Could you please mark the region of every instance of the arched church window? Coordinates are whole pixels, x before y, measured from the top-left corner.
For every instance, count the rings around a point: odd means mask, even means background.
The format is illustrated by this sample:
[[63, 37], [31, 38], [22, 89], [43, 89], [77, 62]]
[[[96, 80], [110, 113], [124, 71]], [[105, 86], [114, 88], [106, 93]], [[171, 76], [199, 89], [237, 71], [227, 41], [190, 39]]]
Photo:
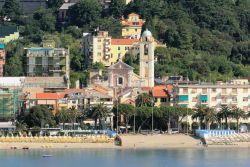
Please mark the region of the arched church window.
[[148, 55], [148, 45], [144, 45], [144, 55]]

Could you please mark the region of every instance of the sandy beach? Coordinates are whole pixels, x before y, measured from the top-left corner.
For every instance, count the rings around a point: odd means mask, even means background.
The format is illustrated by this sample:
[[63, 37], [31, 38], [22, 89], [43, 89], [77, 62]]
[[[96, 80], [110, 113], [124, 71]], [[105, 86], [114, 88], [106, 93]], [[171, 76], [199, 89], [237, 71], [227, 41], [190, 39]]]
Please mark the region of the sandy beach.
[[[177, 134], [173, 135], [121, 135], [122, 141], [122, 146], [115, 146], [114, 143], [39, 143], [17, 142], [4, 142], [0, 143], [0, 149], [11, 149], [11, 147], [15, 147], [18, 149], [22, 149], [23, 147], [27, 147], [30, 149], [87, 149], [92, 148], [97, 149], [101, 148], [116, 149], [160, 149], [183, 148], [205, 148], [200, 144], [200, 140], [183, 134]], [[236, 143], [233, 145], [209, 145], [208, 148], [250, 148], [250, 142], [242, 142], [240, 143]]]

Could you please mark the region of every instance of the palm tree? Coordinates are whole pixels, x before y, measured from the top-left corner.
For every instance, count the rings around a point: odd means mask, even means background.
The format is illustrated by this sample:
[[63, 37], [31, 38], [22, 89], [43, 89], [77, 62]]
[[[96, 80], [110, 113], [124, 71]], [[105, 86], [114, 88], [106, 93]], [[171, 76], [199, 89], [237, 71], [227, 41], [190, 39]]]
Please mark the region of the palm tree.
[[209, 107], [205, 107], [205, 114], [204, 112], [205, 116], [206, 126], [209, 131], [210, 129], [210, 125], [212, 122], [217, 121], [217, 116], [214, 109]]
[[[119, 113], [126, 119], [124, 119], [126, 130], [126, 134], [128, 131], [128, 125], [130, 120], [133, 115], [134, 117], [135, 111], [135, 109], [133, 105], [129, 104], [119, 104], [118, 107]], [[115, 114], [117, 114], [116, 109], [115, 107], [113, 110]]]
[[236, 107], [232, 109], [232, 118], [236, 119], [237, 123], [237, 132], [239, 132], [239, 121], [242, 117], [243, 119], [247, 118], [247, 114], [241, 109], [237, 107]]
[[70, 117], [68, 112], [66, 110], [62, 109], [58, 112], [57, 112], [55, 116], [58, 123], [63, 123], [63, 129], [65, 128], [65, 124], [68, 120], [69, 122], [69, 117]]
[[192, 119], [198, 119], [199, 121], [199, 129], [201, 129], [203, 121], [205, 120], [205, 106], [201, 105], [200, 104], [197, 108], [196, 112], [192, 115]]
[[151, 107], [152, 106], [153, 98], [152, 96], [146, 93], [143, 93], [139, 95], [136, 100], [136, 106], [139, 107], [146, 106]]
[[218, 120], [219, 118], [221, 123], [223, 119], [224, 120], [225, 120], [226, 129], [228, 129], [229, 128], [228, 123], [228, 117], [229, 119], [232, 115], [231, 109], [227, 106], [223, 106], [222, 108], [217, 114]]
[[108, 117], [111, 114], [110, 111], [107, 106], [104, 105], [104, 103], [100, 103], [98, 104], [93, 107], [92, 108], [90, 111], [90, 115], [93, 119], [94, 117], [95, 123], [95, 130], [97, 127], [97, 122], [99, 119], [99, 125], [102, 130], [103, 126], [102, 123], [101, 123], [103, 119]]
[[75, 129], [75, 123], [76, 123], [78, 118], [81, 116], [81, 112], [74, 107], [71, 107], [68, 111], [69, 119], [72, 123], [73, 125], [73, 129]]

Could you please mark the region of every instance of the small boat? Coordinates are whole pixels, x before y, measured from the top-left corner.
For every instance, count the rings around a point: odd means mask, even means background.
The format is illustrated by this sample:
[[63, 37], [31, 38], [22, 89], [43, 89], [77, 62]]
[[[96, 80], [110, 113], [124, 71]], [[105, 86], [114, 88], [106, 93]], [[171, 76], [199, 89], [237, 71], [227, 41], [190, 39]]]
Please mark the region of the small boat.
[[42, 155], [42, 157], [46, 158], [47, 157], [53, 157], [53, 155]]
[[117, 135], [114, 140], [114, 144], [117, 146], [122, 146], [122, 139]]
[[22, 149], [24, 150], [28, 150], [30, 148], [28, 147], [23, 147]]

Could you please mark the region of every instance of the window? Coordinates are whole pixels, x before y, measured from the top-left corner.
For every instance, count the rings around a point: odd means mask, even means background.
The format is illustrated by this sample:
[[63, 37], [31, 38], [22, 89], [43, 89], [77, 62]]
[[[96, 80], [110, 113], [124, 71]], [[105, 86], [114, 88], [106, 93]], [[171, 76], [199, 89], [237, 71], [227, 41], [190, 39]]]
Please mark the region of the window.
[[247, 102], [248, 101], [248, 97], [243, 97], [243, 102]]
[[212, 88], [212, 92], [215, 93], [216, 92], [216, 88]]
[[119, 85], [123, 85], [123, 78], [122, 77], [118, 77], [118, 83]]
[[233, 96], [232, 99], [233, 102], [237, 102], [237, 97], [235, 96]]
[[225, 88], [223, 88], [221, 92], [222, 94], [226, 94], [227, 92]]
[[98, 42], [101, 42], [101, 39], [98, 39]]
[[126, 29], [127, 33], [129, 30], [130, 29]]
[[98, 52], [98, 56], [101, 56], [101, 54], [102, 53]]
[[202, 94], [207, 94], [207, 88], [202, 88]]
[[167, 98], [161, 98], [161, 102], [167, 102]]
[[216, 97], [212, 97], [211, 99], [212, 101], [216, 101]]
[[197, 97], [193, 97], [192, 100], [192, 102], [197, 102]]
[[248, 93], [248, 89], [246, 88], [244, 88], [243, 91], [243, 93]]
[[197, 89], [195, 88], [191, 90], [193, 91], [190, 93], [197, 93]]
[[233, 94], [237, 94], [237, 88], [233, 88], [232, 91]]
[[188, 88], [183, 88], [183, 94], [188, 94]]
[[120, 46], [118, 46], [118, 50], [120, 50]]
[[243, 111], [247, 112], [248, 110], [248, 106], [244, 106], [243, 109]]
[[148, 55], [148, 45], [144, 45], [144, 55]]
[[137, 32], [137, 29], [135, 29], [135, 32]]

